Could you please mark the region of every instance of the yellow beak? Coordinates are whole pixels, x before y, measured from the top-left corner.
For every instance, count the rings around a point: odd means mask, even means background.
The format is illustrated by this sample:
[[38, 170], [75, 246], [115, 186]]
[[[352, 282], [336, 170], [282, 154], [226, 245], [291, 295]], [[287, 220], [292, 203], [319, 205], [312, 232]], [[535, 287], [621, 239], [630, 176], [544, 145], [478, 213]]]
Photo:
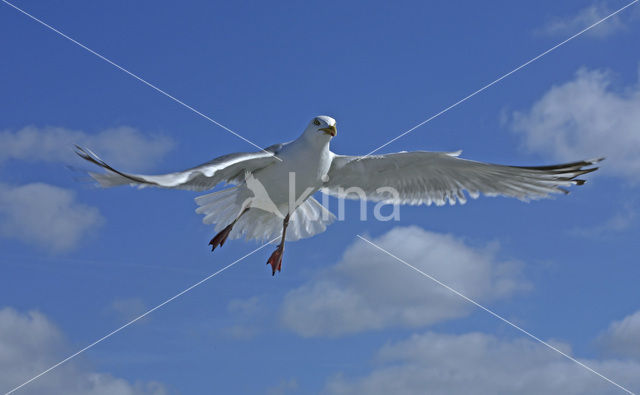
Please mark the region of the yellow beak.
[[325, 132], [325, 133], [330, 135], [334, 137], [336, 136], [337, 132], [335, 125], [333, 125], [326, 128], [322, 128], [318, 130], [320, 130]]

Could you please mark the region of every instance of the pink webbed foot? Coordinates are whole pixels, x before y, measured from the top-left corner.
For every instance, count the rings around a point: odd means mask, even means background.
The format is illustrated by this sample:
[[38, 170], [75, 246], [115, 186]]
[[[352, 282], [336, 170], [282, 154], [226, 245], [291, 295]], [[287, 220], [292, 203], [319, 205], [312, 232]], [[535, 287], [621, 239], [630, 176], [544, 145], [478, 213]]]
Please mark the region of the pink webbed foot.
[[276, 269], [279, 273], [281, 271], [282, 263], [283, 252], [284, 250], [283, 245], [279, 245], [269, 258], [267, 262], [267, 265], [271, 264], [272, 270], [272, 276], [275, 275]]
[[231, 224], [226, 227], [216, 235], [213, 237], [209, 243], [212, 247], [212, 251], [214, 251], [216, 247], [221, 246], [219, 247], [223, 246], [229, 235], [233, 227], [233, 224]]

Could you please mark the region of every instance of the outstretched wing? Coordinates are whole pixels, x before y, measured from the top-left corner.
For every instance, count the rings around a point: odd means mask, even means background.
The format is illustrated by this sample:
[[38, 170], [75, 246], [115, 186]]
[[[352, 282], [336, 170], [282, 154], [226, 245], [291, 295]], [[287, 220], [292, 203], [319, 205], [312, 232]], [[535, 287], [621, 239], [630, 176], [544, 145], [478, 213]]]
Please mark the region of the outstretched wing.
[[[458, 158], [461, 152], [437, 152], [415, 151], [363, 157], [336, 155], [333, 160], [323, 192], [342, 197], [355, 199], [364, 198], [375, 201], [415, 205], [424, 204], [444, 205], [447, 201], [453, 205], [458, 201], [463, 205], [466, 201], [465, 190], [471, 198], [476, 198], [481, 194], [492, 196], [500, 195], [514, 197], [525, 201], [547, 197], [551, 193], [569, 193], [564, 187], [575, 185], [582, 185], [585, 181], [575, 177], [597, 170], [597, 167], [588, 167], [604, 159], [602, 158], [551, 166], [529, 167], [504, 166], [473, 161]], [[390, 188], [398, 192], [390, 192]]]
[[109, 187], [128, 184], [143, 187], [150, 186], [198, 191], [202, 191], [210, 189], [221, 182], [236, 184], [243, 180], [245, 172], [252, 172], [279, 161], [275, 156], [285, 144], [274, 144], [263, 151], [248, 153], [235, 153], [222, 156], [200, 165], [183, 171], [157, 175], [128, 174], [115, 169], [103, 161], [94, 153], [88, 149], [77, 146], [76, 153], [82, 158], [106, 169], [107, 173], [89, 173], [102, 187]]

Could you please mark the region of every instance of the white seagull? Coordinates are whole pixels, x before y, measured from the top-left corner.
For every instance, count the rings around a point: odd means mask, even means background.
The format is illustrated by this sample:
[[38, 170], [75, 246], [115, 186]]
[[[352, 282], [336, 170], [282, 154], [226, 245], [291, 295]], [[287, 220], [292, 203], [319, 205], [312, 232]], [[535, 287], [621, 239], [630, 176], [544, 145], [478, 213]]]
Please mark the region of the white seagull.
[[[293, 241], [323, 232], [335, 217], [310, 195], [318, 191], [344, 198], [361, 198], [395, 204], [425, 205], [464, 204], [466, 200], [465, 192], [474, 199], [481, 195], [514, 197], [524, 201], [548, 197], [552, 193], [569, 193], [564, 187], [582, 184], [586, 181], [575, 178], [598, 169], [592, 166], [603, 158], [550, 166], [532, 167], [519, 167], [484, 163], [459, 158], [460, 152], [438, 152], [418, 151], [366, 156], [346, 156], [330, 152], [330, 140], [336, 136], [336, 121], [328, 116], [318, 116], [312, 119], [300, 137], [291, 142], [276, 144], [257, 152], [228, 154], [187, 170], [159, 175], [148, 175], [124, 173], [111, 167], [90, 150], [78, 147], [77, 155], [104, 168], [107, 173], [89, 173], [103, 188], [127, 184], [142, 187], [148, 186], [199, 191], [210, 190], [220, 183], [232, 184], [236, 186], [197, 197], [197, 213], [204, 214], [204, 224], [215, 224], [216, 235], [209, 243], [213, 249], [224, 244], [228, 238], [268, 240], [281, 236], [280, 243], [267, 262], [272, 268], [272, 275], [281, 268], [285, 240]], [[362, 193], [346, 193], [356, 188]], [[393, 188], [395, 195], [388, 194], [389, 188]]]

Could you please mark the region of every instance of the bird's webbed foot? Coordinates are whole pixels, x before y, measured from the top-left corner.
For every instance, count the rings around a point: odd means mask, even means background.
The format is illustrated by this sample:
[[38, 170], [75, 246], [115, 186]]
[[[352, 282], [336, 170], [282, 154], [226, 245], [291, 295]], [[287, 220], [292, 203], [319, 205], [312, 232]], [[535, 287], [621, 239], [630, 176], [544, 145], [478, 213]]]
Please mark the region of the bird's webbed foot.
[[284, 245], [280, 244], [272, 254], [268, 260], [267, 265], [271, 264], [272, 270], [272, 276], [275, 275], [276, 269], [279, 273], [281, 270], [282, 264], [282, 260], [284, 249]]
[[216, 235], [213, 237], [209, 243], [212, 247], [212, 251], [214, 251], [216, 247], [221, 246], [219, 247], [223, 246], [229, 235], [233, 227], [233, 224], [231, 224], [226, 227]]

